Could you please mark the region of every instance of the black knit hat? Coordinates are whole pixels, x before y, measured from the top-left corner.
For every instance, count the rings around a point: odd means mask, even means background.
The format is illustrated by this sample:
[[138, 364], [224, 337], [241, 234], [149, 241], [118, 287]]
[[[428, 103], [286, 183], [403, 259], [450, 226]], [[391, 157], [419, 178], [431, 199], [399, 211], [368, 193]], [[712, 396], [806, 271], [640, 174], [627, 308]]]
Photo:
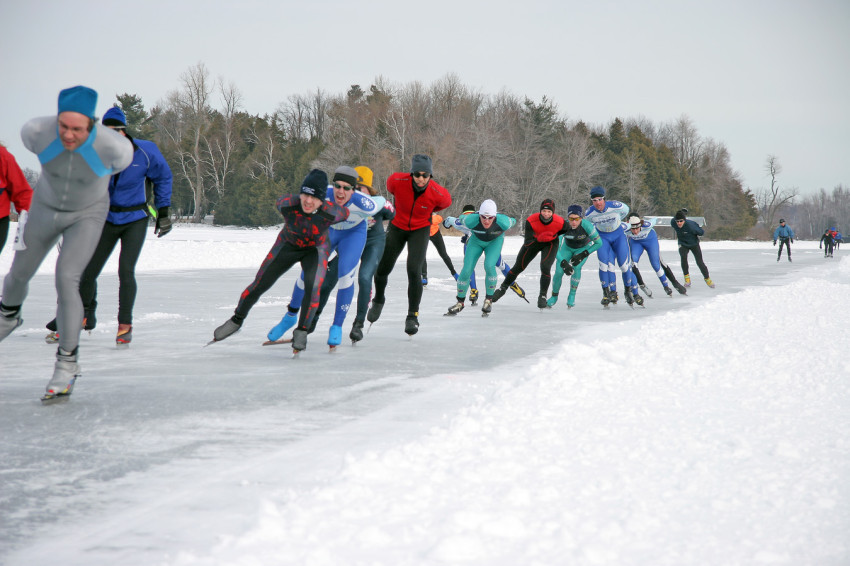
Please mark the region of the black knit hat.
[[542, 202], [540, 209], [541, 211], [545, 209], [546, 209], [550, 210], [554, 212], [555, 210], [555, 204], [553, 200], [548, 198]]
[[676, 212], [675, 217], [676, 220], [684, 220], [686, 219], [686, 215], [685, 212], [682, 211], [684, 210], [680, 210]]
[[410, 173], [421, 172], [425, 172], [432, 176], [432, 162], [431, 158], [427, 155], [421, 154], [415, 154], [412, 158], [411, 168]]
[[301, 186], [300, 193], [310, 195], [322, 199], [324, 198], [328, 184], [327, 174], [323, 171], [319, 169], [312, 169], [307, 175], [303, 181]]

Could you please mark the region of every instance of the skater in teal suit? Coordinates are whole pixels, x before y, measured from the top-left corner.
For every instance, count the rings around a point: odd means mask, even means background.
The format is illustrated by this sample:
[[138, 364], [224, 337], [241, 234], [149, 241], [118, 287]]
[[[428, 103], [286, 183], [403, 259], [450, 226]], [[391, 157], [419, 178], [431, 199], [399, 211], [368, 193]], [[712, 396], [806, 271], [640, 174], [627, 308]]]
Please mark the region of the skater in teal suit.
[[457, 303], [448, 309], [447, 315], [455, 315], [463, 309], [471, 275], [482, 254], [485, 256], [484, 266], [486, 275], [486, 296], [482, 308], [483, 315], [488, 315], [492, 308], [492, 300], [497, 281], [497, 272], [496, 267], [501, 254], [505, 232], [515, 225], [516, 219], [498, 213], [496, 203], [489, 199], [482, 203], [478, 212], [461, 216], [459, 220], [471, 231], [465, 250], [463, 268], [457, 280]]
[[567, 300], [568, 309], [575, 305], [575, 295], [581, 279], [581, 270], [589, 255], [601, 247], [602, 243], [601, 237], [592, 222], [583, 218], [583, 210], [580, 205], [575, 204], [568, 207], [568, 230], [560, 236], [560, 241], [556, 261], [560, 268], [556, 268], [552, 288], [552, 295], [547, 301], [547, 306], [551, 308], [556, 303], [564, 274], [570, 275], [570, 289]]

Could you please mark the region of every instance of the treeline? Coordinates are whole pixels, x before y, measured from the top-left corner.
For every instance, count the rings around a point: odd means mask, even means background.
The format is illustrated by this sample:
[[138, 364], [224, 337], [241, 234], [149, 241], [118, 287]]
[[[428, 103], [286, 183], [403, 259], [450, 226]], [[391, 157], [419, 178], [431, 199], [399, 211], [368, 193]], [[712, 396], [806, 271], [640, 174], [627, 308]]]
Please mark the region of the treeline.
[[476, 92], [451, 74], [429, 86], [416, 82], [397, 86], [380, 77], [366, 90], [354, 84], [343, 95], [318, 91], [288, 97], [273, 113], [255, 117], [242, 110], [241, 95], [235, 85], [212, 80], [202, 62], [183, 73], [180, 86], [148, 113], [139, 97], [125, 93], [116, 99], [127, 115], [131, 133], [157, 142], [174, 171], [173, 211], [196, 222], [213, 213], [216, 224], [259, 226], [280, 223], [272, 204], [279, 195], [297, 191], [301, 179], [312, 166], [330, 172], [342, 164], [370, 166], [375, 173], [375, 186], [382, 187], [389, 173], [408, 169], [412, 153], [426, 153], [433, 157], [435, 178], [450, 190], [455, 201], [449, 213], [458, 213], [463, 205], [493, 198], [503, 212], [521, 219], [537, 210], [543, 198], [553, 198], [562, 212], [571, 202], [589, 206], [589, 188], [603, 184], [611, 198], [624, 201], [642, 214], [671, 215], [682, 207], [707, 218], [709, 238], [742, 238], [756, 225], [758, 214], [755, 196], [743, 188], [723, 144], [700, 136], [686, 115], [668, 124], [656, 125], [640, 119], [615, 120], [605, 128], [566, 120], [547, 97], [538, 102], [503, 92], [492, 96]]

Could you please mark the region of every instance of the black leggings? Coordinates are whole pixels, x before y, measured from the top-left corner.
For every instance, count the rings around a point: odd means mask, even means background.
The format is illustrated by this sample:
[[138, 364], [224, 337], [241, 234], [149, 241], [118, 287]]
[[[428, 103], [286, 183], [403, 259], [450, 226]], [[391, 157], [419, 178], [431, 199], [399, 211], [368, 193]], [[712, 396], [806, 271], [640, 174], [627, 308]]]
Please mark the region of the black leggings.
[[787, 248], [787, 254], [790, 259], [791, 255], [790, 240], [786, 238], [780, 238], [779, 243], [778, 258], [780, 258], [782, 254], [783, 245]]
[[320, 254], [317, 247], [300, 248], [294, 245], [279, 240], [273, 247], [260, 267], [253, 282], [242, 292], [235, 311], [235, 315], [244, 319], [262, 295], [272, 287], [276, 281], [296, 263], [300, 263], [304, 276], [304, 294], [300, 309], [298, 329], [307, 330], [319, 301], [319, 292], [327, 270], [327, 253], [321, 254], [323, 258], [320, 262]]
[[[440, 231], [437, 231], [434, 235], [429, 238], [452, 275], [455, 276], [457, 272], [454, 267], [451, 259], [447, 252], [445, 245], [444, 240]], [[427, 257], [422, 264], [422, 277], [427, 279]]]
[[534, 240], [524, 243], [519, 252], [513, 266], [505, 277], [501, 287], [506, 289], [515, 282], [517, 276], [525, 270], [537, 254], [541, 252], [540, 268], [541, 272], [540, 279], [540, 295], [543, 296], [547, 295], [551, 280], [551, 267], [556, 258], [558, 247], [558, 238], [549, 242], [541, 242]]
[[421, 267], [425, 257], [429, 239], [430, 225], [413, 231], [405, 231], [390, 223], [387, 233], [385, 248], [375, 275], [375, 295], [373, 301], [379, 303], [385, 303], [385, 291], [389, 277], [402, 250], [407, 244], [407, 257], [406, 266], [408, 281], [408, 308], [409, 314], [418, 313], [422, 292], [422, 284]]
[[106, 222], [94, 253], [82, 275], [80, 282], [80, 293], [86, 314], [94, 313], [97, 305], [97, 279], [116, 245], [120, 240], [120, 246], [118, 273], [119, 279], [119, 297], [118, 320], [119, 324], [132, 324], [132, 314], [137, 292], [137, 285], [135, 277], [135, 268], [145, 240], [148, 218], [147, 217], [125, 224], [118, 225]]
[[691, 247], [680, 245], [678, 249], [680, 255], [682, 271], [684, 275], [689, 275], [689, 268], [687, 256], [689, 252], [693, 253], [696, 263], [704, 278], [709, 278], [709, 271], [703, 260], [701, 249], [699, 245]]

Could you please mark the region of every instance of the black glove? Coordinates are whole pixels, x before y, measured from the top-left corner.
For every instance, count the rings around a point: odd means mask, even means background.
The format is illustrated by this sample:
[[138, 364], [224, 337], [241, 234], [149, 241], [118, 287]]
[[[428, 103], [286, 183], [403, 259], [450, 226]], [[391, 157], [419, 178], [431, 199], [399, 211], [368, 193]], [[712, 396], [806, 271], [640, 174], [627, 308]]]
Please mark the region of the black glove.
[[790, 240], [790, 244], [791, 242], [793, 245], [794, 241], [792, 237]]
[[773, 242], [774, 247], [775, 245], [776, 247], [777, 242], [775, 239]]
[[571, 265], [576, 266], [580, 263], [591, 254], [587, 249], [583, 251], [578, 253], [573, 256], [570, 260]]
[[162, 207], [158, 209], [154, 233], [160, 237], [164, 236], [170, 232], [172, 228], [172, 224], [169, 213], [169, 207]]
[[574, 270], [573, 267], [568, 260], [565, 259], [561, 261], [560, 266], [562, 269], [565, 275], [569, 276], [573, 274]]

